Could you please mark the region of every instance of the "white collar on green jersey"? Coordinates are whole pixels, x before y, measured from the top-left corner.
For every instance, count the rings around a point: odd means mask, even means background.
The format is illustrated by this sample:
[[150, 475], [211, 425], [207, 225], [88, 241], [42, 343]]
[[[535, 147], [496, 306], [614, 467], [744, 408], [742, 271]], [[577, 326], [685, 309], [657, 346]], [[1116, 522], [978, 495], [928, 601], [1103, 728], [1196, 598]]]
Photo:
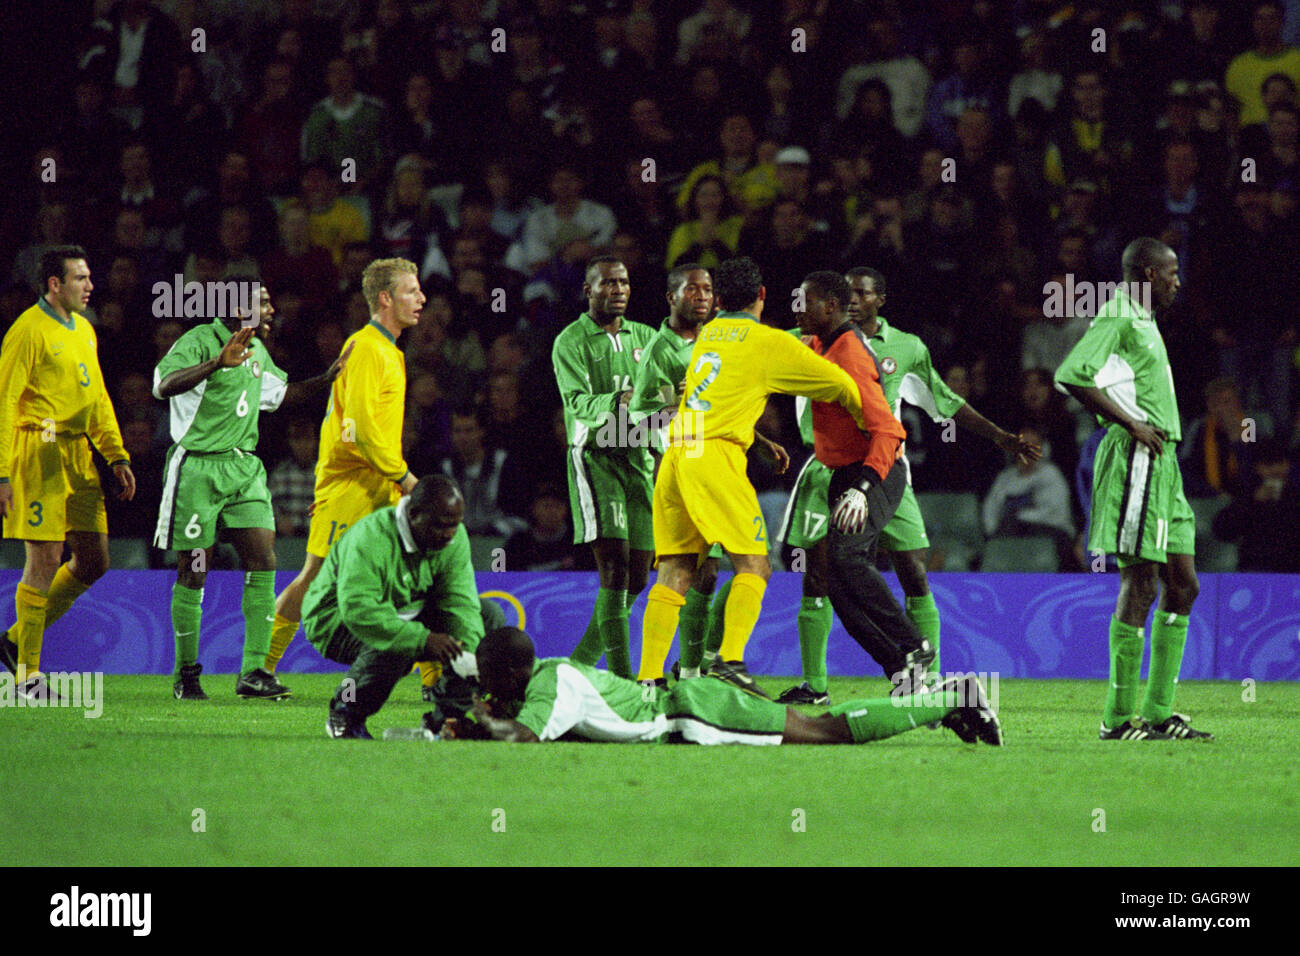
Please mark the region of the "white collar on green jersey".
[[395, 520], [398, 533], [404, 549], [409, 554], [418, 554], [418, 549], [412, 535], [407, 513], [409, 509], [410, 495], [403, 495], [396, 506], [395, 511]]

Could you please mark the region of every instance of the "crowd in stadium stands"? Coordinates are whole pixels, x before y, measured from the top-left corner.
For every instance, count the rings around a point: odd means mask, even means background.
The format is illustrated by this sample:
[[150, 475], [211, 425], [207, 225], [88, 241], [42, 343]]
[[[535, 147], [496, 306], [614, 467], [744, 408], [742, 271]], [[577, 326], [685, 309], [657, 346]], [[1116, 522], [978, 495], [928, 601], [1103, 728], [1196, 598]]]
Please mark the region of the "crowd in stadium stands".
[[[1075, 538], [1085, 518], [1073, 489], [1080, 448], [1096, 424], [1052, 388], [1051, 373], [1088, 326], [1089, 313], [1046, 314], [1044, 284], [1119, 280], [1119, 252], [1134, 235], [1158, 236], [1179, 254], [1183, 290], [1162, 323], [1189, 429], [1180, 453], [1189, 496], [1234, 495], [1234, 512], [1213, 527], [1235, 540], [1261, 516], [1294, 508], [1296, 471], [1254, 452], [1293, 462], [1300, 435], [1294, 387], [1299, 299], [1292, 285], [1300, 255], [1300, 2], [862, 2], [858, 0], [255, 0], [202, 3], [124, 0], [87, 9], [74, 57], [48, 66], [61, 101], [43, 126], [27, 178], [7, 195], [0, 250], [10, 267], [0, 304], [4, 328], [31, 302], [36, 261], [46, 245], [75, 241], [89, 249], [101, 356], [140, 488], [133, 503], [108, 502], [113, 536], [149, 537], [156, 519], [168, 411], [150, 392], [153, 365], [193, 320], [157, 317], [153, 284], [258, 277], [268, 285], [277, 313], [272, 353], [294, 380], [322, 372], [367, 315], [359, 274], [378, 255], [413, 259], [430, 302], [404, 345], [408, 363], [407, 456], [417, 474], [442, 470], [462, 483], [471, 531], [507, 539], [537, 567], [587, 567], [586, 550], [569, 546], [562, 429], [549, 353], [555, 334], [583, 310], [583, 264], [597, 252], [620, 255], [632, 278], [629, 318], [656, 325], [665, 316], [664, 275], [674, 263], [753, 256], [770, 290], [763, 322], [795, 326], [793, 291], [809, 271], [871, 265], [888, 277], [888, 320], [923, 337], [950, 385], [996, 422], [1040, 435], [1047, 454], [1035, 468], [1010, 468], [992, 445], [904, 410], [916, 489], [980, 496], [986, 534], [1046, 533], [1065, 540], [1064, 560], [1087, 561]], [[300, 418], [268, 416], [262, 440], [282, 535], [304, 535], [319, 408]], [[762, 424], [800, 458], [791, 405], [776, 399]], [[792, 481], [753, 463], [755, 488], [775, 501]]]

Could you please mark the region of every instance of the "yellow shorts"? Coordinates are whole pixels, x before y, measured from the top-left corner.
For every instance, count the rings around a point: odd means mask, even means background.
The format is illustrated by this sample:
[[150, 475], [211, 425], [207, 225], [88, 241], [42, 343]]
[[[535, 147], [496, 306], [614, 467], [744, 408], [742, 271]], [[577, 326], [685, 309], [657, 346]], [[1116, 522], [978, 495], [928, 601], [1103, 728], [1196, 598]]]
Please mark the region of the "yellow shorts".
[[58, 435], [54, 442], [42, 441], [42, 430], [21, 428], [15, 431], [13, 446], [13, 473], [10, 477], [14, 508], [4, 522], [4, 537], [36, 541], [63, 541], [69, 531], [92, 532], [106, 534], [108, 529], [104, 498], [89, 441], [83, 436]]
[[767, 532], [755, 492], [746, 475], [746, 453], [735, 443], [723, 441], [704, 441], [689, 449], [678, 446], [670, 447], [663, 458], [655, 485], [653, 504], [653, 526], [656, 551], [659, 555], [698, 554], [719, 543], [729, 554], [751, 555], [767, 554], [769, 550]]
[[309, 528], [307, 553], [322, 558], [327, 556], [332, 545], [348, 527], [372, 512], [397, 503], [401, 496], [400, 488], [396, 483], [372, 472], [368, 475], [333, 481], [326, 485], [316, 486], [314, 499], [315, 505]]

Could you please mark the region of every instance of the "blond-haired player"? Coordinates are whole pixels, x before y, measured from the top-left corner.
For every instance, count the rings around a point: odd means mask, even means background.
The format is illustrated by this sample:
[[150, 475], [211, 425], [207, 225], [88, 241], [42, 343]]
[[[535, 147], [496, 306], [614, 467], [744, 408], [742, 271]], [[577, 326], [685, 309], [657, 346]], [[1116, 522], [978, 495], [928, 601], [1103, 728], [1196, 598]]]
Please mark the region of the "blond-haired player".
[[[136, 484], [98, 361], [96, 331], [77, 310], [86, 308], [93, 287], [85, 252], [78, 246], [61, 246], [47, 251], [40, 259], [41, 298], [15, 320], [0, 346], [0, 513], [4, 518], [4, 536], [25, 541], [26, 561], [16, 594], [17, 622], [0, 643], [0, 662], [15, 673], [23, 695], [42, 698], [50, 692], [38, 668], [45, 627], [59, 618], [108, 568], [107, 520], [103, 494], [91, 453], [92, 444], [108, 460], [120, 485], [119, 499], [131, 500]], [[70, 562], [60, 563], [65, 540], [73, 553]]]
[[404, 357], [396, 342], [404, 330], [416, 326], [426, 298], [419, 286], [417, 265], [407, 259], [393, 258], [372, 261], [363, 272], [362, 287], [371, 315], [369, 323], [350, 336], [343, 349], [353, 348], [346, 367], [333, 384], [320, 435], [314, 499], [305, 564], [297, 577], [276, 599], [270, 651], [264, 669], [273, 673], [299, 626], [303, 598], [336, 540], [361, 517], [393, 504], [415, 487], [417, 480], [403, 458], [401, 444], [406, 383]]

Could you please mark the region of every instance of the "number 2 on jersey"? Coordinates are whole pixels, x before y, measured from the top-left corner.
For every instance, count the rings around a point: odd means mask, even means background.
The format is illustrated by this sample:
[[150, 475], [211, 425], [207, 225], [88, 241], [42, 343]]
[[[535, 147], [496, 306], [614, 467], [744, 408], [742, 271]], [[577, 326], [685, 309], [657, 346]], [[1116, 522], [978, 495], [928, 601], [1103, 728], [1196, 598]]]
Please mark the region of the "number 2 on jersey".
[[699, 383], [686, 400], [685, 404], [687, 408], [696, 411], [707, 411], [711, 409], [711, 402], [700, 398], [701, 394], [716, 378], [720, 370], [721, 362], [720, 356], [715, 352], [710, 351], [702, 354], [697, 361], [694, 370], [697, 373], [703, 369], [706, 364], [710, 367], [710, 371]]

